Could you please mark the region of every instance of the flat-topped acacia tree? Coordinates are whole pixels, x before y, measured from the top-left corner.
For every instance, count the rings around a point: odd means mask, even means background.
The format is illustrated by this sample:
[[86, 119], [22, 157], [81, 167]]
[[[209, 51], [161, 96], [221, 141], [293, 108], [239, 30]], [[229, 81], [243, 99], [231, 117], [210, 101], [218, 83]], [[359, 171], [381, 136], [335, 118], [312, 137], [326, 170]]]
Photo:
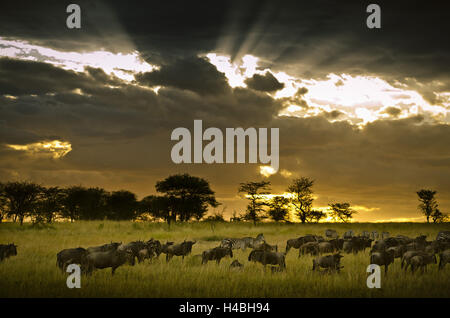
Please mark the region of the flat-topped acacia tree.
[[171, 211], [171, 215], [176, 217], [169, 218], [168, 221], [177, 219], [181, 221], [187, 221], [194, 217], [199, 220], [204, 216], [207, 211], [209, 206], [216, 207], [221, 203], [216, 202], [215, 193], [210, 187], [209, 182], [204, 179], [186, 174], [179, 174], [170, 176], [163, 180], [156, 183], [156, 190], [164, 195], [167, 199], [166, 201], [169, 205], [168, 209]]

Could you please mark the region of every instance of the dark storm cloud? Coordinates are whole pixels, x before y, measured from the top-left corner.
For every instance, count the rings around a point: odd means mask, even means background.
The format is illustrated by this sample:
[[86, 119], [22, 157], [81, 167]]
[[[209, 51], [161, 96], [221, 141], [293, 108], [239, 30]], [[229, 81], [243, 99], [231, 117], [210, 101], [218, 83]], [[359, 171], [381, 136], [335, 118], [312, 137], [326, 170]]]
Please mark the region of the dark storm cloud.
[[397, 117], [401, 112], [401, 109], [400, 108], [389, 106], [391, 107], [388, 107], [382, 112], [388, 114], [393, 117]]
[[88, 68], [89, 76], [86, 74], [62, 69], [51, 64], [46, 63], [5, 58], [0, 58], [0, 94], [19, 95], [27, 95], [34, 94], [38, 95], [57, 92], [68, 91], [79, 88], [91, 87], [95, 82], [102, 81], [106, 84], [118, 83], [112, 79], [106, 80], [106, 74], [101, 70]]
[[217, 70], [216, 67], [209, 63], [206, 59], [197, 57], [191, 57], [183, 59], [178, 59], [170, 64], [161, 66], [159, 70], [136, 75], [136, 79], [139, 83], [150, 86], [166, 86], [190, 90], [202, 95], [213, 94], [225, 94], [229, 89], [228, 83], [225, 75]]
[[246, 79], [245, 82], [248, 86], [249, 87], [255, 90], [269, 92], [273, 92], [281, 89], [284, 88], [284, 84], [279, 82], [273, 75], [272, 73], [268, 72], [267, 71], [264, 75], [256, 74], [253, 75], [253, 77]]
[[323, 116], [328, 119], [336, 119], [344, 115], [345, 114], [338, 110], [333, 110], [328, 112], [326, 111], [323, 112]]

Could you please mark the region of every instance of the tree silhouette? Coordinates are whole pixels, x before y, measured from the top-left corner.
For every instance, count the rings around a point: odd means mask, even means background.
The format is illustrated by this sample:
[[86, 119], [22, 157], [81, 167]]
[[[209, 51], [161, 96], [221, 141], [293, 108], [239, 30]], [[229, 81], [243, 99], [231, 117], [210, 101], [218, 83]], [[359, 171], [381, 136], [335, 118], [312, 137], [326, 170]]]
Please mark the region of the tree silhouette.
[[275, 221], [277, 222], [282, 221], [287, 221], [289, 217], [288, 213], [289, 211], [289, 199], [283, 196], [279, 195], [280, 196], [275, 196], [270, 200], [268, 213], [271, 218]]
[[63, 190], [58, 187], [42, 187], [41, 193], [38, 200], [35, 211], [34, 219], [33, 223], [39, 223], [44, 222], [51, 223], [58, 214], [62, 212], [63, 194]]
[[263, 194], [268, 194], [270, 183], [271, 182], [265, 181], [259, 182], [249, 182], [241, 183], [238, 189], [238, 193], [246, 193], [246, 197], [250, 202], [247, 207], [247, 209], [243, 217], [247, 220], [252, 220], [255, 225], [257, 221], [265, 217], [264, 214], [264, 208], [267, 204], [261, 196]]
[[211, 190], [209, 182], [199, 177], [191, 176], [188, 174], [179, 174], [170, 176], [163, 180], [156, 183], [156, 190], [161, 193], [167, 198], [165, 202], [170, 208], [170, 217], [167, 219], [175, 221], [177, 217], [181, 221], [189, 221], [193, 216], [198, 220], [202, 218], [208, 210], [208, 206], [215, 207], [219, 205], [215, 198], [214, 191]]
[[135, 194], [129, 191], [123, 190], [115, 191], [110, 194], [106, 196], [106, 210], [107, 218], [113, 220], [130, 220], [136, 218], [136, 213], [138, 206], [137, 199]]
[[436, 210], [438, 206], [437, 202], [435, 198], [436, 191], [424, 189], [421, 189], [421, 190], [417, 192], [418, 198], [420, 202], [421, 203], [417, 206], [426, 217], [428, 223], [430, 222], [430, 218]]
[[7, 215], [13, 217], [14, 223], [18, 219], [21, 225], [23, 225], [24, 217], [33, 213], [36, 207], [38, 197], [42, 191], [42, 187], [40, 185], [30, 182], [8, 182], [3, 185], [2, 190], [2, 196], [6, 202], [7, 208]]
[[321, 219], [326, 217], [326, 213], [322, 212], [324, 211], [316, 210], [311, 210], [309, 214], [307, 216], [307, 222], [312, 222], [319, 223], [319, 222]]
[[350, 208], [350, 203], [332, 203], [334, 204], [329, 204], [330, 210], [330, 217], [336, 221], [341, 221], [345, 223], [349, 222], [353, 217], [353, 215], [357, 213], [357, 212]]
[[437, 207], [432, 215], [433, 224], [434, 223], [440, 223], [447, 222], [449, 218], [447, 214], [442, 213]]
[[85, 188], [78, 186], [71, 186], [64, 189], [63, 192], [62, 202], [63, 208], [62, 213], [63, 217], [69, 218], [71, 222], [76, 221], [74, 220], [80, 219], [80, 208], [81, 202], [85, 192]]
[[141, 214], [148, 214], [157, 219], [161, 219], [169, 224], [176, 219], [176, 215], [171, 206], [170, 198], [165, 196], [159, 196], [151, 195], [142, 199], [139, 203], [139, 211]]
[[294, 179], [292, 184], [288, 187], [287, 191], [293, 194], [293, 197], [290, 198], [290, 203], [294, 206], [296, 213], [300, 219], [303, 224], [308, 221], [310, 213], [311, 213], [312, 205], [314, 199], [312, 195], [313, 193], [311, 188], [314, 184], [314, 180], [310, 179], [306, 177], [302, 177], [298, 179]]

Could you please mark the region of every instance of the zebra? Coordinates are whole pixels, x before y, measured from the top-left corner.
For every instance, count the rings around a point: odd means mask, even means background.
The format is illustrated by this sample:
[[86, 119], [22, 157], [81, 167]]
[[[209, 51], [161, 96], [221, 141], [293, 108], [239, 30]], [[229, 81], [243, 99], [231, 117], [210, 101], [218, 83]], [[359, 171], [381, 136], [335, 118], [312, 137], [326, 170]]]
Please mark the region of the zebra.
[[220, 247], [222, 247], [234, 249], [241, 249], [245, 251], [248, 247], [252, 248], [266, 241], [263, 234], [258, 234], [256, 238], [249, 237], [239, 238], [226, 238], [221, 241]]

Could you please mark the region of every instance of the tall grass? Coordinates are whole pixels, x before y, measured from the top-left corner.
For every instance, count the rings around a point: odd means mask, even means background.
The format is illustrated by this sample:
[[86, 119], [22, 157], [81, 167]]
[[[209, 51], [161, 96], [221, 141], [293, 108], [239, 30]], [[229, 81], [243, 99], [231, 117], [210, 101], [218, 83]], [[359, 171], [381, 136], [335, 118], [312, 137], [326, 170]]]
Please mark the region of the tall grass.
[[[0, 297], [450, 297], [450, 265], [441, 272], [433, 263], [424, 274], [403, 273], [397, 259], [387, 275], [382, 274], [381, 289], [369, 289], [366, 285], [366, 268], [369, 263], [369, 252], [345, 255], [342, 261], [343, 269], [340, 274], [323, 274], [312, 271], [312, 256], [298, 257], [298, 250], [291, 250], [286, 257], [287, 271], [283, 273], [264, 272], [261, 264], [249, 263], [247, 259], [249, 251], [236, 251], [234, 257], [245, 265], [242, 271], [229, 270], [230, 258], [224, 258], [218, 267], [214, 261], [202, 266], [197, 256], [204, 250], [217, 246], [222, 238], [229, 237], [255, 236], [263, 232], [269, 244], [278, 244], [279, 250], [284, 251], [286, 240], [310, 233], [323, 235], [326, 228], [335, 228], [341, 236], [346, 230], [352, 229], [357, 233], [366, 230], [387, 231], [394, 235], [401, 234], [413, 237], [423, 234], [432, 240], [440, 230], [450, 230], [449, 224], [389, 223], [368, 224], [364, 223], [342, 224], [276, 224], [266, 223], [255, 226], [247, 223], [216, 223], [214, 227], [207, 223], [172, 224], [170, 228], [165, 224], [104, 221], [59, 223], [48, 226], [34, 227], [28, 224], [21, 227], [17, 224], [7, 223], [0, 224], [0, 243], [13, 242], [18, 245], [18, 255], [5, 260], [0, 265]], [[134, 266], [125, 265], [117, 269], [113, 277], [110, 269], [99, 270], [89, 277], [82, 276], [81, 289], [69, 289], [66, 285], [67, 273], [63, 273], [56, 268], [56, 253], [64, 248], [94, 246], [112, 241], [127, 242], [140, 239], [147, 240], [151, 238], [178, 242], [188, 239], [197, 240], [192, 253], [182, 262], [180, 257], [174, 257], [167, 265], [163, 254], [159, 259]]]

